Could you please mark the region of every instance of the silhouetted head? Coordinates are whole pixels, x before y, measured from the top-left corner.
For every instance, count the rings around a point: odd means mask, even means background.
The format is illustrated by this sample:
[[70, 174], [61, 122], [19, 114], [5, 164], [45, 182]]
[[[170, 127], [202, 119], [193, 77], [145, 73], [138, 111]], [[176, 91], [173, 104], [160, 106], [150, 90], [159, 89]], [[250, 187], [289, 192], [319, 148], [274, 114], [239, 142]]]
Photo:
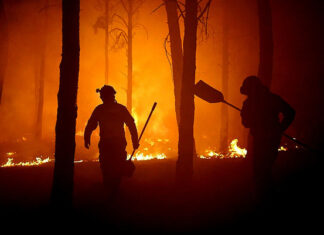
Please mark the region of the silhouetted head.
[[243, 83], [240, 89], [240, 93], [246, 95], [253, 95], [257, 93], [258, 91], [263, 90], [264, 87], [261, 81], [258, 77], [254, 76], [248, 76], [243, 82]]
[[114, 88], [113, 87], [108, 85], [104, 85], [101, 89], [97, 89], [96, 92], [99, 93], [100, 93], [100, 97], [104, 103], [111, 103], [115, 102], [115, 96], [116, 92]]

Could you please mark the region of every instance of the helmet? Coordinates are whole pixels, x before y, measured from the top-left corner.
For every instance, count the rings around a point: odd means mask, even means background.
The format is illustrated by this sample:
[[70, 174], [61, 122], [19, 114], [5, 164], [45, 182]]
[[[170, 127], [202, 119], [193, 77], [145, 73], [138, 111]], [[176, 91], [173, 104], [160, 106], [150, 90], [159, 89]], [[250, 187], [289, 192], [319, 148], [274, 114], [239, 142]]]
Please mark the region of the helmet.
[[115, 89], [111, 86], [107, 85], [105, 85], [100, 89], [96, 89], [96, 92], [99, 93], [101, 94], [99, 95], [115, 95], [116, 93]]
[[263, 87], [263, 85], [261, 81], [258, 77], [254, 76], [248, 76], [243, 82], [242, 87], [241, 85], [240, 91], [241, 93], [247, 95]]

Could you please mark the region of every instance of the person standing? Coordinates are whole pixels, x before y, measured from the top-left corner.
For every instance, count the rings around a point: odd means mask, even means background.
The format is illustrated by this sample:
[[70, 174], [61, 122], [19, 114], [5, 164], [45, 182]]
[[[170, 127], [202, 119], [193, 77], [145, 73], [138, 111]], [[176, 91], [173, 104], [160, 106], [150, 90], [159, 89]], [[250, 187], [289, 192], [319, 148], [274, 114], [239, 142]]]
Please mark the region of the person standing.
[[245, 127], [250, 129], [250, 133], [253, 139], [252, 154], [249, 150], [248, 155], [252, 156], [253, 173], [254, 181], [256, 189], [257, 197], [262, 200], [269, 194], [272, 184], [272, 168], [277, 156], [282, 134], [290, 125], [294, 119], [295, 115], [295, 112], [293, 108], [279, 96], [269, 91], [269, 89], [263, 85], [258, 77], [254, 76], [249, 76], [244, 81], [240, 89], [241, 94], [247, 95], [247, 99], [244, 101], [241, 113], [241, 117], [242, 123]]
[[124, 128], [124, 124], [126, 124], [131, 134], [133, 147], [135, 149], [139, 148], [137, 129], [133, 118], [125, 106], [118, 103], [115, 99], [116, 90], [112, 86], [104, 85], [101, 89], [97, 89], [103, 102], [103, 104], [98, 105], [94, 110], [86, 126], [84, 134], [84, 145], [89, 150], [91, 134], [97, 127], [99, 125], [100, 132], [99, 151], [99, 157], [100, 167], [102, 172], [104, 185], [111, 197], [115, 197], [120, 185], [123, 172], [123, 167], [127, 159], [126, 145], [127, 145]]

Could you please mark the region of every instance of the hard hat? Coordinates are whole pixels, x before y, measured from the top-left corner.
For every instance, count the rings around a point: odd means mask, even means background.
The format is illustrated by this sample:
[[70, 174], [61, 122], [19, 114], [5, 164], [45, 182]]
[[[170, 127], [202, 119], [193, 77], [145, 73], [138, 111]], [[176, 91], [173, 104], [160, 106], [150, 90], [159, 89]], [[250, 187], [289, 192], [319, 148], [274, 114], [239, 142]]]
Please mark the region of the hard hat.
[[105, 94], [104, 95], [108, 94], [106, 95], [115, 95], [116, 93], [115, 89], [111, 86], [107, 85], [105, 85], [100, 89], [96, 89], [96, 92], [101, 94], [101, 95]]
[[245, 95], [250, 93], [250, 91], [254, 91], [259, 88], [263, 87], [263, 85], [261, 81], [258, 77], [254, 76], [248, 76], [243, 82], [243, 83], [240, 89], [240, 92]]

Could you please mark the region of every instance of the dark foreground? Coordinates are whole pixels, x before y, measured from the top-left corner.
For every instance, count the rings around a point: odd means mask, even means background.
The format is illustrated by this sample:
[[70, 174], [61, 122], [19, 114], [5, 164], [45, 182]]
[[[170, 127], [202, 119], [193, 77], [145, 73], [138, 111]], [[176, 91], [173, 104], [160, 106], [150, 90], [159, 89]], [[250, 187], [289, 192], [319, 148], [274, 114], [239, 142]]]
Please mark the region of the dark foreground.
[[318, 156], [294, 153], [281, 153], [274, 168], [274, 177], [276, 185], [271, 203], [256, 204], [254, 196], [249, 165], [247, 159], [204, 160], [199, 158], [195, 162], [195, 173], [192, 188], [178, 189], [174, 183], [175, 167], [175, 160], [157, 160], [142, 162], [136, 162], [136, 171], [133, 177], [125, 179], [121, 185], [120, 194], [114, 205], [109, 205], [105, 199], [98, 163], [91, 162], [75, 164], [75, 179], [74, 210], [54, 212], [48, 206], [51, 187], [53, 164], [36, 167], [0, 168], [0, 180], [1, 194], [0, 198], [1, 212], [1, 227], [9, 227], [16, 229], [40, 230], [46, 232], [56, 229], [63, 231], [68, 228], [74, 231], [81, 231], [102, 229], [106, 232], [113, 231], [150, 231], [169, 232], [194, 231], [198, 232], [228, 230], [256, 230], [260, 232], [265, 232], [271, 229], [278, 231], [283, 228], [291, 230], [305, 229], [309, 230], [321, 229], [323, 208], [322, 203], [323, 198], [322, 167], [320, 161], [316, 160]]

